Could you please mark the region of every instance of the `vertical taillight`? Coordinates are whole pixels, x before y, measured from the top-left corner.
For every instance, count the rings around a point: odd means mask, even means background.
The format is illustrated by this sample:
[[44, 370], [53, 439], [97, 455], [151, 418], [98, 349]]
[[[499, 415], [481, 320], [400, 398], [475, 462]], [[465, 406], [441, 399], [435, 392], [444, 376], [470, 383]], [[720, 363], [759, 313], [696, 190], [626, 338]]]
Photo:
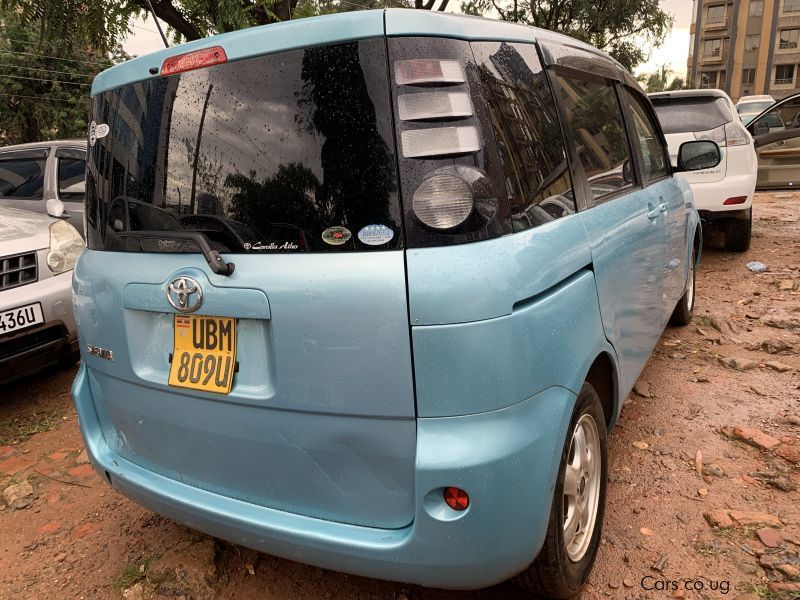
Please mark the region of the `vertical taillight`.
[[166, 76], [197, 69], [224, 63], [228, 61], [224, 49], [220, 46], [212, 47], [177, 55], [169, 57], [163, 62], [160, 73], [162, 76]]

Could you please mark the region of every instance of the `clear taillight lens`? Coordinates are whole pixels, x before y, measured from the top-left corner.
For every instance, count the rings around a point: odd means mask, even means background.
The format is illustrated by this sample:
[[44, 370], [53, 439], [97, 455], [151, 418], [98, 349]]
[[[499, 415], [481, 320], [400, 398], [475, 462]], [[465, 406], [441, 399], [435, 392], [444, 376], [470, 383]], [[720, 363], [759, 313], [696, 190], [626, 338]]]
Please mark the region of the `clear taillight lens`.
[[46, 259], [47, 264], [51, 271], [57, 275], [73, 269], [79, 256], [85, 247], [85, 243], [75, 228], [65, 221], [56, 221], [50, 225], [50, 247]]
[[395, 64], [395, 78], [398, 85], [445, 85], [460, 84], [465, 82], [464, 72], [460, 64], [455, 60], [427, 59], [398, 60]]
[[725, 135], [726, 141], [728, 146], [736, 146], [747, 145], [750, 143], [751, 139], [750, 135], [741, 123], [731, 122], [724, 126]]
[[722, 147], [726, 146], [725, 125], [709, 130], [695, 133], [695, 140], [706, 140], [713, 141]]
[[404, 158], [428, 158], [461, 155], [474, 153], [482, 149], [477, 129], [472, 126], [460, 126], [458, 127], [446, 127], [410, 130], [401, 132], [401, 142]]
[[473, 107], [469, 95], [464, 92], [425, 92], [413, 94], [403, 94], [398, 97], [398, 106], [400, 119], [407, 121], [464, 118], [473, 116]]
[[429, 227], [440, 230], [448, 230], [463, 224], [473, 211], [474, 203], [472, 191], [469, 185], [462, 179], [453, 175], [443, 174], [435, 174], [424, 180], [414, 193], [412, 203], [414, 214], [422, 223]]

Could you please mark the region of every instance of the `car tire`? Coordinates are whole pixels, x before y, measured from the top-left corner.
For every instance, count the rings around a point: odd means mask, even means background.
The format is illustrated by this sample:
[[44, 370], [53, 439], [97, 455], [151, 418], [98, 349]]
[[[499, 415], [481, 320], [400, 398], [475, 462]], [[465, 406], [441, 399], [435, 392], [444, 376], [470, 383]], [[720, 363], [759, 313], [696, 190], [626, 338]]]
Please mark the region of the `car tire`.
[[674, 309], [668, 324], [675, 326], [685, 326], [690, 324], [693, 318], [693, 312], [695, 303], [696, 251], [693, 248], [687, 275], [685, 290], [683, 295]]
[[752, 209], [749, 209], [747, 219], [728, 219], [725, 225], [725, 249], [729, 251], [739, 252], [743, 252], [749, 249], [751, 243], [752, 227]]
[[606, 431], [604, 412], [598, 395], [592, 384], [584, 383], [578, 397], [562, 452], [546, 536], [542, 550], [529, 567], [516, 577], [515, 582], [525, 589], [548, 598], [567, 599], [576, 596], [586, 581], [593, 566], [601, 537], [606, 495], [607, 469]]

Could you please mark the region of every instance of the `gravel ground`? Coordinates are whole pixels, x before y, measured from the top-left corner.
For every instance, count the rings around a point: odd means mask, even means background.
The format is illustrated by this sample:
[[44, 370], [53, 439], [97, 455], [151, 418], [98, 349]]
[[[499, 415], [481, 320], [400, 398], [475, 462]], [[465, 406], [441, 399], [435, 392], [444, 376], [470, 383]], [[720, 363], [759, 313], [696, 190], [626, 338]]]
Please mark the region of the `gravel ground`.
[[[777, 193], [756, 196], [753, 247], [745, 254], [723, 253], [714, 234], [708, 234], [698, 275], [696, 319], [688, 328], [667, 329], [623, 410], [621, 420], [610, 436], [609, 493], [601, 551], [583, 598], [800, 598], [800, 311], [800, 193]], [[0, 539], [0, 598], [183, 598], [336, 599], [515, 599], [528, 597], [509, 583], [477, 592], [448, 592], [351, 576], [283, 560], [209, 538], [144, 510], [113, 491], [94, 473], [83, 450], [69, 390], [75, 369], [44, 373], [0, 389]], [[768, 272], [755, 275], [744, 267], [752, 259], [768, 264]]]

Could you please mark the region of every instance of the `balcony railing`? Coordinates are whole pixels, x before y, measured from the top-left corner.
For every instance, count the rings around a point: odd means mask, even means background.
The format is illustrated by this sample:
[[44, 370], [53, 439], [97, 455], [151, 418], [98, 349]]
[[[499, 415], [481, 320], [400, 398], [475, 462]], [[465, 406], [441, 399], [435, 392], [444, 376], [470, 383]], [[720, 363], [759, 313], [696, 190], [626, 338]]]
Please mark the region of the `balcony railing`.
[[729, 24], [729, 19], [728, 15], [721, 17], [705, 18], [702, 23], [703, 29], [727, 28]]

